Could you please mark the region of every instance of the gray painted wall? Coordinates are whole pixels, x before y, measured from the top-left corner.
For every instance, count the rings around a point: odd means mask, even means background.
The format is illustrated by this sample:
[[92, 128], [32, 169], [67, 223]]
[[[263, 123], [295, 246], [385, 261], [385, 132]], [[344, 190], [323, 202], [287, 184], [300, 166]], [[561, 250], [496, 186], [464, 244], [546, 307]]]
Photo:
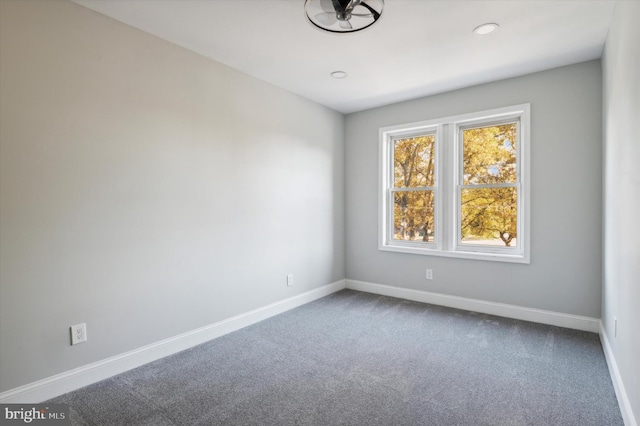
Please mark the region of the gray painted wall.
[[[579, 64], [414, 100], [348, 115], [345, 126], [347, 279], [364, 281], [599, 318], [601, 294], [601, 212], [602, 208], [601, 137], [601, 72], [599, 60]], [[531, 103], [531, 263], [527, 265], [384, 252], [377, 249], [378, 191], [378, 128], [513, 105]], [[426, 267], [434, 270], [434, 281], [425, 280]]]
[[[604, 265], [602, 300], [602, 321], [636, 420], [640, 422], [640, 311], [637, 306], [640, 301], [640, 181], [639, 177], [640, 149], [639, 123], [640, 119], [640, 29], [637, 22], [640, 17], [640, 2], [618, 2], [608, 36], [603, 57], [604, 115]], [[614, 317], [618, 319], [617, 338], [614, 331]]]
[[[0, 391], [10, 389], [242, 313], [344, 278], [344, 116], [72, 3], [52, 0], [34, 2], [0, 1], [1, 188], [0, 209]], [[89, 342], [70, 347], [69, 325], [87, 322]], [[286, 288], [287, 273], [294, 273], [295, 286]]]

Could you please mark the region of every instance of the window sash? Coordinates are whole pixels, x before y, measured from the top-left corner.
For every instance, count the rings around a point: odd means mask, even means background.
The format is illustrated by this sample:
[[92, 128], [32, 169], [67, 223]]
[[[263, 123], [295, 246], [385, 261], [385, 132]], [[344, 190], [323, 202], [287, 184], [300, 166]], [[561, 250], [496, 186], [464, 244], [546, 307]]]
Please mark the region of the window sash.
[[464, 180], [464, 167], [463, 163], [464, 159], [464, 141], [463, 134], [465, 130], [470, 130], [516, 123], [516, 129], [516, 183], [521, 182], [521, 119], [519, 115], [508, 119], [498, 120], [497, 121], [489, 120], [482, 121], [482, 119], [476, 121], [472, 124], [457, 124], [457, 135], [455, 157], [458, 159], [457, 164], [457, 176], [456, 185], [461, 185]]
[[[438, 225], [438, 199], [437, 188], [434, 186], [424, 186], [426, 187], [410, 188], [389, 188], [387, 199], [388, 200], [387, 205], [387, 244], [402, 245], [409, 247], [428, 247], [434, 249], [438, 247], [438, 239], [440, 232], [437, 225]], [[395, 239], [395, 229], [394, 194], [404, 192], [426, 192], [431, 191], [434, 196], [433, 222], [434, 234], [434, 241], [418, 241]]]
[[[462, 251], [501, 253], [520, 254], [522, 251], [522, 238], [518, 237], [523, 234], [521, 232], [522, 222], [520, 212], [522, 185], [517, 182], [512, 184], [486, 185], [462, 185], [457, 188], [456, 195], [457, 204], [456, 227], [456, 239], [455, 250]], [[486, 188], [515, 188], [517, 200], [516, 205], [517, 212], [516, 217], [516, 246], [496, 246], [479, 244], [475, 244], [471, 242], [462, 242], [462, 191], [465, 189], [483, 189]]]

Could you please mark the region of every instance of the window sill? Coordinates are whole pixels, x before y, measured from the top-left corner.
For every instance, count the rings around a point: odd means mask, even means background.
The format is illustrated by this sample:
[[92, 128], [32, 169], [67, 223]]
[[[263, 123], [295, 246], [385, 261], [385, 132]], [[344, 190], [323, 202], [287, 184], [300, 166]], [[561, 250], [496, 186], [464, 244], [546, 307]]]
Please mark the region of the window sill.
[[530, 258], [520, 253], [514, 254], [478, 252], [457, 250], [443, 250], [420, 247], [412, 247], [392, 245], [381, 245], [378, 250], [386, 251], [431, 256], [447, 257], [456, 258], [489, 261], [512, 263], [530, 264]]

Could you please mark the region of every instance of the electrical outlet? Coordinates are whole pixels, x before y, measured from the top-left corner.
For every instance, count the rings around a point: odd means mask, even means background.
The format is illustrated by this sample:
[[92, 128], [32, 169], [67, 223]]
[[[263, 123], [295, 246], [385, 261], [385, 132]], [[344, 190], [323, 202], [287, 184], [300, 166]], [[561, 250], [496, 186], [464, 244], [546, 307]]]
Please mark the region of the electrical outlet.
[[74, 345], [87, 341], [86, 323], [81, 323], [83, 324], [74, 325], [70, 327], [71, 337], [71, 344]]
[[288, 274], [287, 277], [287, 286], [292, 286], [293, 284], [293, 274]]
[[433, 270], [431, 269], [426, 269], [426, 279], [429, 280], [433, 280]]

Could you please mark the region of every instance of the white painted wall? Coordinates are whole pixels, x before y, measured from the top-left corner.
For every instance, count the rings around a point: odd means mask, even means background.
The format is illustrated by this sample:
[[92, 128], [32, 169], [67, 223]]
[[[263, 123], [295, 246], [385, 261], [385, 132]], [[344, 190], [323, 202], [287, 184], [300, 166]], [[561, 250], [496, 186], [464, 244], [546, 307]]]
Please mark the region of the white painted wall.
[[[345, 126], [347, 279], [376, 283], [595, 318], [600, 318], [601, 286], [601, 212], [602, 208], [601, 137], [601, 75], [600, 60], [575, 65], [418, 99], [348, 115]], [[531, 264], [527, 265], [448, 258], [378, 251], [377, 245], [378, 161], [378, 128], [519, 104], [531, 103]], [[433, 269], [434, 281], [425, 280], [425, 268]]]
[[[344, 278], [343, 115], [334, 112], [67, 1], [1, 1], [0, 6], [0, 151], [1, 155], [0, 198], [0, 392], [228, 318]], [[89, 342], [69, 346], [69, 325], [87, 322]], [[286, 288], [286, 274], [294, 273], [295, 286]]]
[[[640, 422], [640, 208], [640, 30], [637, 23], [640, 18], [640, 1], [621, 1], [617, 4], [606, 43], [602, 62], [604, 99], [603, 109], [604, 115], [604, 236], [602, 304], [602, 319], [607, 338], [620, 374], [622, 386], [618, 391], [626, 395], [631, 415], [627, 417], [628, 425], [631, 417]], [[618, 320], [617, 337], [614, 328], [614, 317]]]

